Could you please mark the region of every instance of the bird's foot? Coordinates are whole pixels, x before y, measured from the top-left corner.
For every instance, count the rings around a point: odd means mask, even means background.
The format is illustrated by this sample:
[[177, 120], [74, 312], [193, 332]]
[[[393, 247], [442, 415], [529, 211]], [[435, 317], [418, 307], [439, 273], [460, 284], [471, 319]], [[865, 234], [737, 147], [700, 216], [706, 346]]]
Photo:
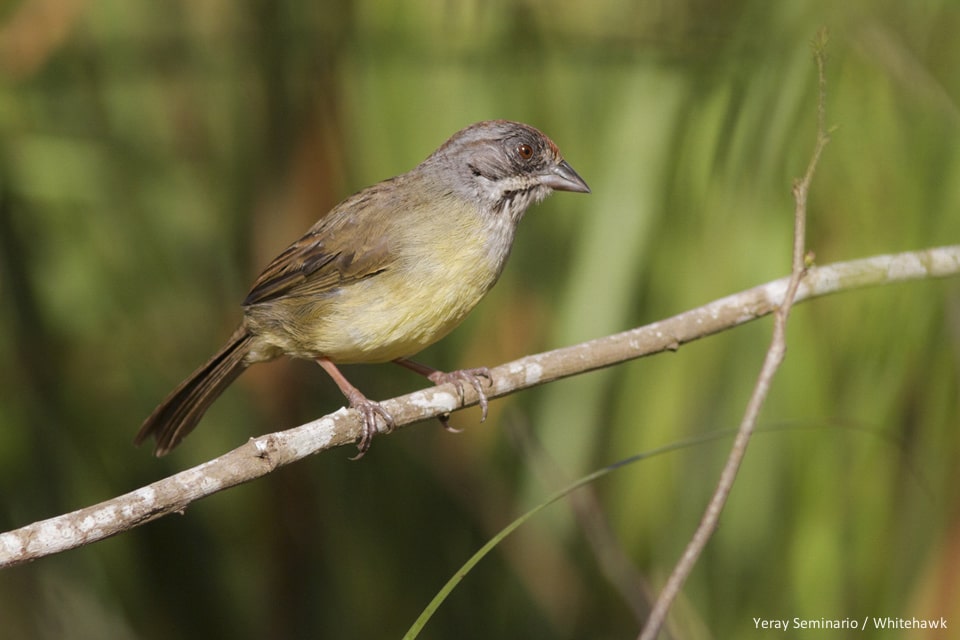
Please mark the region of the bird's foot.
[[[492, 385], [492, 375], [487, 367], [465, 369], [449, 372], [435, 371], [426, 376], [430, 381], [437, 385], [449, 383], [453, 384], [459, 395], [462, 403], [464, 399], [464, 384], [470, 384], [476, 392], [481, 410], [481, 423], [487, 419], [489, 402], [483, 388], [483, 379], [488, 387]], [[437, 417], [446, 430], [453, 432], [461, 431], [449, 425], [449, 413]]]
[[362, 421], [360, 438], [357, 446], [359, 452], [350, 460], [358, 460], [363, 457], [370, 447], [374, 435], [380, 432], [378, 424], [378, 418], [382, 420], [385, 426], [383, 432], [388, 433], [394, 430], [396, 424], [392, 416], [377, 402], [369, 400], [364, 394], [347, 380], [332, 361], [325, 357], [320, 357], [315, 360], [332, 378], [347, 399], [351, 408], [355, 409], [360, 413]]
[[351, 407], [359, 412], [362, 418], [361, 435], [357, 445], [358, 453], [349, 459], [356, 461], [363, 457], [370, 448], [373, 437], [382, 431], [378, 424], [378, 419], [382, 420], [384, 424], [383, 433], [389, 433], [394, 430], [396, 424], [391, 414], [384, 409], [380, 403], [370, 400], [359, 392], [355, 394], [349, 394], [348, 399]]

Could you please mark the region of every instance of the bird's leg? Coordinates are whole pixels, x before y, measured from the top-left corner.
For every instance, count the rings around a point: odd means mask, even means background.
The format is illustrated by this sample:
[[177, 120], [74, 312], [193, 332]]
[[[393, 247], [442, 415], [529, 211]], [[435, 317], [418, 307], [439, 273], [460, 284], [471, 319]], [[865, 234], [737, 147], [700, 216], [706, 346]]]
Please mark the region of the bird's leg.
[[388, 433], [395, 428], [395, 422], [392, 416], [378, 403], [369, 399], [346, 379], [333, 362], [323, 356], [315, 360], [332, 378], [348, 401], [351, 407], [361, 414], [363, 422], [357, 455], [350, 459], [357, 460], [364, 456], [371, 445], [373, 436], [379, 431], [377, 425], [377, 416], [383, 419], [386, 426], [385, 432]]
[[[469, 383], [474, 389], [478, 396], [478, 402], [482, 410], [481, 422], [486, 420], [488, 412], [488, 400], [484, 391], [481, 378], [485, 379], [487, 385], [492, 385], [492, 378], [489, 369], [485, 367], [459, 370], [448, 372], [440, 371], [426, 365], [404, 358], [394, 360], [394, 362], [425, 377], [437, 385], [452, 383], [457, 390], [462, 403], [464, 399], [464, 383]], [[459, 431], [449, 425], [449, 414], [443, 414], [437, 418], [448, 431], [456, 432]]]

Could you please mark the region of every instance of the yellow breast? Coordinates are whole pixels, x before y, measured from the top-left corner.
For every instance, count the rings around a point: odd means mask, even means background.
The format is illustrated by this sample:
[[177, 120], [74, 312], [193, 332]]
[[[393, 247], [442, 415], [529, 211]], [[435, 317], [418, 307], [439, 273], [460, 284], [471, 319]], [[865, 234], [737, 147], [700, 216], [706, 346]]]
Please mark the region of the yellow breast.
[[[459, 324], [497, 280], [511, 248], [515, 226], [509, 219], [456, 208], [448, 202], [443, 216], [406, 216], [408, 224], [384, 228], [391, 253], [397, 257], [383, 271], [317, 297], [287, 298], [272, 311], [283, 316], [267, 326], [260, 322], [253, 330], [267, 343], [282, 353], [308, 358], [325, 357], [337, 363], [360, 363], [383, 362], [412, 355], [444, 337]], [[248, 311], [248, 327], [253, 320]]]

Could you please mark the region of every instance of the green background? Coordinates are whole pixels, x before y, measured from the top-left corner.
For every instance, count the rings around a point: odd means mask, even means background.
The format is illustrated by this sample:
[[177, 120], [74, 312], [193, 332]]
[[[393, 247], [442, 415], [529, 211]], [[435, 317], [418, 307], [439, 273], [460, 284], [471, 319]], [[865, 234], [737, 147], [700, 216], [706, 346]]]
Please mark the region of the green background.
[[[557, 194], [527, 214], [503, 279], [460, 329], [419, 358], [440, 368], [491, 365], [643, 324], [786, 274], [792, 231], [791, 183], [805, 169], [815, 137], [816, 78], [809, 45], [820, 25], [830, 27], [827, 121], [837, 127], [812, 188], [808, 242], [819, 263], [960, 242], [960, 7], [955, 2], [567, 1], [402, 2], [15, 0], [0, 5], [0, 525], [4, 531], [106, 499], [216, 456], [255, 435], [297, 425], [342, 406], [337, 389], [313, 363], [283, 361], [253, 368], [219, 401], [184, 446], [162, 461], [129, 444], [141, 421], [176, 383], [220, 346], [240, 317], [239, 304], [259, 269], [336, 202], [357, 189], [411, 168], [455, 131], [476, 120], [504, 117], [544, 129], [593, 189], [591, 196]], [[333, 450], [113, 539], [0, 573], [0, 619], [10, 638], [398, 638], [447, 578], [492, 534], [566, 481], [637, 452], [737, 425], [767, 346], [772, 325], [766, 319], [655, 357], [496, 400], [483, 426], [475, 408], [455, 416], [456, 437], [430, 422], [378, 440], [362, 462], [349, 462], [350, 449]], [[674, 633], [681, 638], [824, 637], [823, 632], [756, 631], [753, 618], [940, 617], [960, 629], [960, 283], [947, 279], [852, 292], [798, 306], [791, 319], [788, 356], [761, 417], [762, 427], [790, 427], [757, 435], [717, 531], [673, 611]], [[698, 445], [625, 468], [569, 501], [552, 507], [512, 537], [465, 579], [424, 632], [428, 638], [629, 638], [695, 528], [727, 452], [729, 440]], [[396, 366], [347, 367], [347, 375], [373, 398], [392, 397], [424, 383]], [[870, 630], [862, 638], [929, 637]]]

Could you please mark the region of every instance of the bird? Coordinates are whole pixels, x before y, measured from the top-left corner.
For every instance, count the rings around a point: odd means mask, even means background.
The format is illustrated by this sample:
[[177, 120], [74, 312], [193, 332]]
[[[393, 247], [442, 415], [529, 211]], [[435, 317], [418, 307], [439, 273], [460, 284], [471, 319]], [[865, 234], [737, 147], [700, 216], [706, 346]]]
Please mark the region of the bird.
[[313, 360], [323, 368], [363, 420], [355, 458], [365, 455], [382, 420], [385, 433], [395, 428], [394, 418], [378, 403], [371, 400], [345, 378], [336, 365], [395, 362], [422, 375], [435, 384], [452, 383], [463, 398], [464, 383], [476, 388], [485, 419], [488, 402], [482, 384], [492, 382], [488, 368], [441, 372], [409, 358], [449, 334], [497, 282], [511, 251], [517, 226], [529, 207], [556, 191], [591, 193], [587, 184], [568, 163], [552, 140], [531, 125], [505, 120], [480, 121], [457, 132], [412, 170], [361, 190], [339, 203], [272, 261], [256, 279], [242, 305], [243, 319], [223, 347], [171, 392], [144, 421], [133, 442], [136, 446], [153, 436], [156, 456], [166, 455], [194, 429], [210, 405], [247, 367], [283, 356]]

